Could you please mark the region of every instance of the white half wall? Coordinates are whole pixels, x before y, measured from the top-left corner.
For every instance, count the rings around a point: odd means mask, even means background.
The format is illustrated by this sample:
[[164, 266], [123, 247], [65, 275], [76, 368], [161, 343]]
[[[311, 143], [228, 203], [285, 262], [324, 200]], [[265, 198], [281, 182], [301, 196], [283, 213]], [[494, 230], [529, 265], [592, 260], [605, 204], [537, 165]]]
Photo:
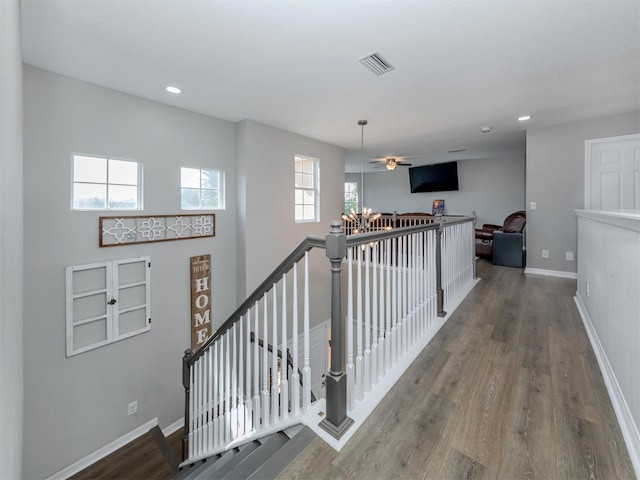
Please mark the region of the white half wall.
[[[445, 199], [445, 214], [471, 215], [472, 211], [476, 211], [479, 227], [484, 223], [502, 224], [506, 216], [516, 211], [524, 209], [525, 189], [525, 159], [521, 155], [502, 158], [492, 159], [458, 160], [459, 191], [446, 192], [410, 193], [408, 167], [399, 167], [394, 171], [382, 171], [378, 173], [365, 173], [364, 182], [365, 206], [377, 211], [390, 213], [423, 212], [431, 213], [433, 199]], [[360, 174], [346, 174], [346, 181], [360, 182]]]
[[636, 473], [640, 477], [640, 384], [639, 380], [640, 360], [638, 353], [640, 337], [640, 211], [620, 213], [578, 210], [578, 243], [581, 253], [578, 263], [578, 277], [576, 301], [595, 352]]
[[[235, 124], [124, 94], [25, 65], [24, 91], [25, 101], [25, 292], [25, 366], [24, 478], [44, 478], [87, 456], [156, 417], [162, 429], [184, 416], [184, 393], [181, 376], [183, 351], [190, 346], [190, 295], [189, 256], [212, 254], [212, 320], [217, 328], [235, 308], [236, 213], [235, 170]], [[226, 210], [216, 212], [216, 237], [104, 248], [98, 248], [98, 217], [109, 212], [70, 211], [72, 153], [76, 152], [133, 159], [143, 161], [144, 185], [144, 211], [127, 215], [180, 214], [180, 166], [222, 168], [226, 178]], [[65, 358], [65, 266], [143, 255], [151, 256], [151, 331], [69, 358]], [[127, 403], [138, 401], [138, 413], [127, 416]]]
[[16, 0], [2, 0], [0, 4], [0, 104], [0, 479], [22, 479], [21, 469], [23, 416], [23, 245], [23, 129], [22, 74], [20, 21], [20, 2]]

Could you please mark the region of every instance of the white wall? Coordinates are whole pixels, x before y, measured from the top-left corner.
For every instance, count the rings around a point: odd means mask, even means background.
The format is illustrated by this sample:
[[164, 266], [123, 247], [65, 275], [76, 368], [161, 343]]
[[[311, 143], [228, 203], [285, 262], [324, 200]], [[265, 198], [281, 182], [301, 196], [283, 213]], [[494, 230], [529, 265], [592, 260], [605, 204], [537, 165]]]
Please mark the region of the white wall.
[[20, 4], [18, 0], [2, 0], [0, 4], [0, 125], [0, 479], [21, 479], [22, 429], [23, 413], [23, 365], [22, 361], [23, 341], [23, 311], [22, 304], [23, 286], [22, 282], [23, 274], [23, 222], [22, 218], [23, 206], [22, 166], [23, 158], [22, 142], [23, 138], [22, 73], [20, 24]]
[[[340, 218], [343, 207], [344, 171], [344, 150], [325, 143], [252, 121], [246, 120], [237, 125], [238, 151], [238, 183], [244, 191], [244, 198], [239, 199], [238, 226], [239, 243], [245, 247], [239, 250], [238, 266], [245, 268], [237, 273], [245, 278], [239, 280], [239, 291], [243, 287], [249, 295], [306, 236], [311, 234], [324, 235], [328, 233], [330, 220]], [[318, 158], [320, 163], [320, 221], [316, 223], [294, 223], [294, 158], [296, 154]], [[329, 295], [329, 262], [322, 251], [312, 255], [312, 279], [314, 283], [313, 296], [311, 300], [312, 322], [326, 320], [330, 317]]]
[[588, 211], [578, 211], [578, 244], [581, 253], [578, 263], [577, 299], [609, 392], [636, 472], [640, 474], [640, 386], [638, 374], [640, 367], [638, 348], [640, 344], [640, 254], [640, 211], [625, 214]]
[[[364, 180], [365, 206], [381, 212], [424, 212], [431, 213], [433, 199], [445, 199], [446, 214], [470, 215], [472, 211], [476, 211], [479, 227], [484, 223], [502, 224], [506, 216], [515, 211], [524, 209], [525, 161], [523, 157], [516, 156], [507, 158], [468, 160], [458, 161], [459, 191], [424, 193], [410, 193], [408, 167], [399, 167], [394, 171], [383, 171], [379, 173], [365, 173]], [[346, 181], [360, 181], [359, 175], [347, 174]]]
[[[25, 373], [24, 478], [43, 478], [69, 465], [158, 416], [161, 428], [183, 417], [184, 396], [181, 381], [181, 356], [189, 345], [189, 313], [190, 309], [189, 256], [212, 254], [213, 320], [215, 328], [235, 309], [236, 210], [235, 171], [235, 128], [233, 124], [127, 95], [27, 66], [24, 71], [25, 119], [25, 298], [24, 347]], [[98, 248], [98, 212], [70, 211], [71, 156], [75, 152], [136, 159], [144, 162], [144, 214], [180, 214], [180, 166], [223, 168], [226, 174], [226, 210], [216, 212], [216, 237], [109, 248]], [[149, 254], [152, 262], [151, 281], [152, 331], [69, 358], [65, 358], [65, 267], [108, 259], [125, 258]], [[138, 413], [127, 417], [127, 403], [138, 400]]]
[[[577, 252], [576, 220], [574, 210], [584, 208], [584, 187], [585, 141], [590, 139], [629, 134], [640, 132], [640, 112], [636, 111], [628, 113], [527, 130], [527, 142], [526, 201], [528, 218], [527, 229], [527, 267], [532, 268], [565, 272], [576, 272], [576, 262], [565, 261], [565, 251]], [[549, 258], [541, 258], [542, 249], [549, 249]], [[532, 201], [537, 202], [537, 209], [531, 211], [528, 207]]]

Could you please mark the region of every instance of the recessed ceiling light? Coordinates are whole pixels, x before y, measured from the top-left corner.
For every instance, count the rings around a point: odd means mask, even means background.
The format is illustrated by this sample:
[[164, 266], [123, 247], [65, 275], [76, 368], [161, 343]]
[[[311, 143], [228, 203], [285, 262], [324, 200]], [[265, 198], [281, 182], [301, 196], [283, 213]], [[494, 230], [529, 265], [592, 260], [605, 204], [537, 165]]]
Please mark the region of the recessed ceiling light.
[[518, 120], [521, 121], [526, 121], [531, 119], [531, 116], [529, 115], [525, 115], [518, 117]]
[[490, 126], [485, 126], [480, 129], [480, 131], [483, 133], [488, 133], [492, 131], [492, 127]]
[[166, 89], [167, 92], [174, 94], [178, 94], [182, 93], [182, 90], [180, 88], [173, 86], [167, 86]]

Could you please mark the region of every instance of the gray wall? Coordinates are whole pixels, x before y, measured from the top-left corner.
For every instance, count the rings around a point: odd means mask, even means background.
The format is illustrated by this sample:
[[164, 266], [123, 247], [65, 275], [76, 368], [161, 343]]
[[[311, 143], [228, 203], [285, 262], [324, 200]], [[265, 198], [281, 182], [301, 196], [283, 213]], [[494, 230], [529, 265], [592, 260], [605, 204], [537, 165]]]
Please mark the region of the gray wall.
[[[25, 119], [24, 186], [25, 208], [25, 337], [24, 354], [25, 386], [24, 461], [22, 474], [26, 478], [45, 478], [158, 416], [162, 428], [183, 417], [183, 390], [181, 386], [181, 356], [189, 344], [189, 256], [212, 254], [213, 312], [214, 327], [219, 325], [235, 308], [236, 211], [235, 170], [235, 124], [137, 98], [27, 66], [24, 70]], [[98, 249], [98, 216], [106, 213], [70, 211], [71, 156], [75, 152], [136, 159], [143, 161], [145, 214], [180, 214], [180, 166], [222, 168], [226, 174], [226, 210], [216, 212], [217, 237]], [[152, 329], [146, 333], [69, 358], [65, 358], [65, 267], [109, 259], [125, 258], [148, 254], [152, 261], [151, 283]], [[138, 400], [138, 413], [127, 417], [127, 403]]]
[[0, 1], [0, 64], [2, 69], [0, 84], [0, 479], [21, 479], [22, 428], [23, 414], [23, 365], [21, 360], [23, 347], [22, 323], [23, 265], [23, 199], [22, 173], [23, 150], [22, 62], [21, 55], [20, 17], [20, 4], [18, 0]]
[[[562, 272], [576, 272], [576, 262], [565, 261], [565, 251], [577, 252], [577, 225], [574, 210], [584, 208], [584, 190], [585, 140], [636, 133], [640, 132], [640, 113], [636, 111], [625, 114], [615, 115], [559, 125], [531, 129], [527, 131], [526, 201], [528, 218], [527, 231], [527, 267]], [[543, 249], [549, 250], [549, 258], [545, 259], [540, 256]], [[529, 210], [530, 202], [537, 202], [537, 210]]]
[[[238, 250], [238, 289], [250, 293], [257, 287], [306, 235], [314, 234], [323, 235], [328, 234], [330, 220], [340, 218], [343, 206], [344, 150], [334, 146], [253, 121], [246, 120], [237, 124], [238, 162], [238, 183], [244, 196], [239, 199], [238, 226], [239, 243], [245, 247]], [[320, 162], [320, 221], [316, 223], [294, 223], [294, 158], [296, 154], [318, 158]], [[330, 313], [327, 300], [329, 287], [329, 263], [324, 254], [315, 252], [311, 259], [312, 279], [314, 286], [311, 307], [315, 322], [328, 320]]]
[[[431, 212], [433, 199], [445, 199], [446, 214], [470, 214], [475, 210], [478, 217], [478, 225], [485, 223], [501, 224], [508, 214], [524, 208], [525, 168], [525, 161], [523, 157], [517, 156], [508, 158], [468, 160], [458, 161], [459, 191], [427, 193], [410, 193], [408, 167], [399, 167], [394, 171], [383, 171], [379, 173], [365, 173], [364, 183], [365, 205], [375, 211], [392, 212]], [[346, 174], [346, 181], [360, 181], [360, 175]]]

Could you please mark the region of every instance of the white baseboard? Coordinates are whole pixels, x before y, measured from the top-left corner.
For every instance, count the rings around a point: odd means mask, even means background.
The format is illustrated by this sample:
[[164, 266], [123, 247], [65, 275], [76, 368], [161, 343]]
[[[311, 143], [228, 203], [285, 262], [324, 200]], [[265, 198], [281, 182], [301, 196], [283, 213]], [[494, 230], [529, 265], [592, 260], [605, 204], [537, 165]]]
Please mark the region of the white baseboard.
[[577, 279], [577, 272], [570, 272], [550, 270], [543, 269], [531, 268], [527, 267], [524, 271], [525, 274], [533, 274], [538, 275], [555, 277], [571, 279]]
[[180, 429], [184, 427], [184, 416], [173, 423], [162, 429], [162, 433], [163, 433], [165, 437], [167, 437]]
[[64, 480], [78, 473], [103, 458], [116, 451], [127, 444], [146, 433], [154, 427], [158, 425], [158, 419], [155, 418], [135, 429], [96, 451], [92, 453], [52, 475], [44, 480]]
[[640, 434], [634, 420], [619, 384], [595, 329], [578, 291], [574, 299], [578, 310], [583, 322], [596, 357], [613, 407], [633, 466], [636, 474], [636, 477], [640, 479]]

